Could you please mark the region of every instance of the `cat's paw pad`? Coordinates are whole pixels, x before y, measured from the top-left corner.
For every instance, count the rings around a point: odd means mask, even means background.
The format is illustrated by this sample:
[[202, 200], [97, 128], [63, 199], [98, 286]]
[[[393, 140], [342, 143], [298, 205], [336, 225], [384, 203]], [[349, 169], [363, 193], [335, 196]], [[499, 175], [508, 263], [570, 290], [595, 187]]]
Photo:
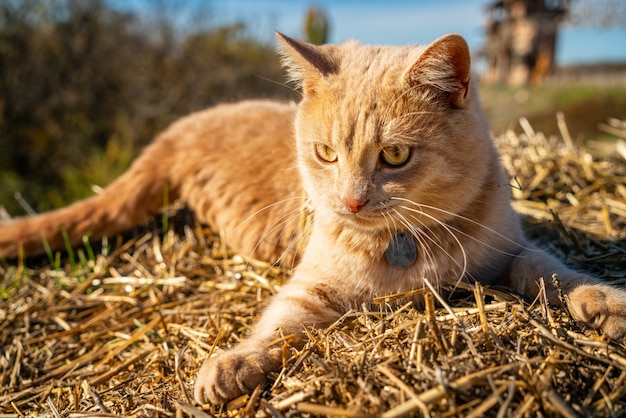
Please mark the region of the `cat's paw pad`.
[[626, 291], [606, 285], [593, 284], [595, 285], [582, 285], [574, 289], [568, 296], [570, 307], [574, 314], [579, 319], [588, 325], [597, 329], [601, 329], [604, 334], [613, 339], [626, 342]]
[[217, 405], [223, 404], [243, 394], [252, 392], [257, 386], [265, 381], [265, 373], [270, 370], [268, 358], [264, 359], [262, 355], [242, 350], [233, 349], [208, 359], [203, 364], [196, 379], [194, 391], [194, 397], [198, 403]]

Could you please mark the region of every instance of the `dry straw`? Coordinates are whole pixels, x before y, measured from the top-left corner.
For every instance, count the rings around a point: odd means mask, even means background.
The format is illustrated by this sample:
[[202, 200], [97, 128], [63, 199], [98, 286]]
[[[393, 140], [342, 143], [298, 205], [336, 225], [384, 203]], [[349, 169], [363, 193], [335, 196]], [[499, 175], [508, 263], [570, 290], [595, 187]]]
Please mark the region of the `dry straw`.
[[[479, 286], [456, 290], [456, 301], [437, 305], [437, 289], [426, 286], [424, 310], [408, 304], [401, 306], [384, 297], [359, 310], [350, 311], [327, 330], [306, 329], [310, 340], [300, 352], [285, 347], [285, 367], [270, 376], [269, 384], [219, 410], [196, 406], [191, 397], [192, 383], [203, 358], [232, 345], [245, 335], [271, 296], [289, 276], [286, 271], [228, 252], [220, 237], [192, 223], [173, 220], [181, 233], [159, 234], [157, 230], [128, 239], [111, 254], [84, 258], [72, 268], [33, 267], [23, 262], [2, 265], [0, 320], [0, 417], [35, 416], [59, 417], [164, 416], [259, 416], [282, 417], [295, 416], [390, 417], [413, 416], [521, 417], [528, 416], [617, 416], [626, 414], [626, 352], [623, 346], [606, 340], [576, 322], [567, 312], [547, 305], [543, 296], [527, 302], [505, 292]], [[497, 141], [512, 179], [516, 209], [524, 216], [529, 233], [570, 264], [623, 286], [626, 275], [626, 155], [618, 155], [624, 144], [618, 142], [613, 157], [597, 160], [583, 148], [575, 148], [562, 122], [562, 138], [544, 138], [523, 121], [524, 133], [502, 135]], [[612, 120], [607, 126], [618, 136], [626, 134], [625, 124]]]

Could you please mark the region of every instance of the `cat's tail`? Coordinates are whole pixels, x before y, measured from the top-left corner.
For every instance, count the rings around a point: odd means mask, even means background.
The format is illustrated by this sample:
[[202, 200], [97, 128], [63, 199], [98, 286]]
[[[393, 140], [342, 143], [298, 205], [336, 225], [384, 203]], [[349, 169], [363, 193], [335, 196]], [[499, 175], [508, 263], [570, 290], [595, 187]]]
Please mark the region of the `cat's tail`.
[[107, 236], [112, 236], [131, 227], [142, 223], [152, 214], [156, 213], [165, 205], [164, 196], [168, 196], [173, 201], [177, 196], [178, 190], [167, 178], [167, 169], [157, 166], [158, 161], [152, 161], [149, 148], [131, 166], [128, 170], [99, 194], [74, 203], [64, 208], [36, 215], [17, 218], [0, 224], [0, 257], [15, 258], [21, 250], [26, 257], [44, 254], [46, 242], [52, 250], [60, 250], [80, 245], [84, 236], [89, 235], [89, 239], [98, 239]]

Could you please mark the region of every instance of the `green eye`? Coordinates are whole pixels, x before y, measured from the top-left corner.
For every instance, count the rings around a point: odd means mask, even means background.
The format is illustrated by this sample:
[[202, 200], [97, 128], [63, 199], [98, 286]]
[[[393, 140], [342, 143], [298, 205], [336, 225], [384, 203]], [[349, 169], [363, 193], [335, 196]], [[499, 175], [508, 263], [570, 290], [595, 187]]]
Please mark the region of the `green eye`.
[[329, 146], [324, 144], [317, 143], [315, 146], [315, 152], [318, 158], [322, 161], [328, 163], [332, 163], [337, 162], [338, 156], [335, 150]]
[[381, 152], [380, 157], [383, 162], [388, 165], [397, 167], [402, 165], [407, 162], [411, 154], [411, 147], [404, 145], [398, 145], [396, 146], [392, 146], [384, 147]]

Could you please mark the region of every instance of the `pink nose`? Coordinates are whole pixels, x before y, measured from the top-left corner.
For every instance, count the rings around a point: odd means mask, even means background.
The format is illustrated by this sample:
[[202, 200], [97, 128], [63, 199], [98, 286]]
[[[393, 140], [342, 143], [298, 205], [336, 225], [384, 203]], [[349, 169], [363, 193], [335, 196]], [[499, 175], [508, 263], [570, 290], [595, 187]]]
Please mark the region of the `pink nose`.
[[350, 212], [355, 213], [359, 212], [363, 206], [367, 203], [367, 200], [357, 199], [353, 199], [345, 198], [341, 201], [343, 202]]

